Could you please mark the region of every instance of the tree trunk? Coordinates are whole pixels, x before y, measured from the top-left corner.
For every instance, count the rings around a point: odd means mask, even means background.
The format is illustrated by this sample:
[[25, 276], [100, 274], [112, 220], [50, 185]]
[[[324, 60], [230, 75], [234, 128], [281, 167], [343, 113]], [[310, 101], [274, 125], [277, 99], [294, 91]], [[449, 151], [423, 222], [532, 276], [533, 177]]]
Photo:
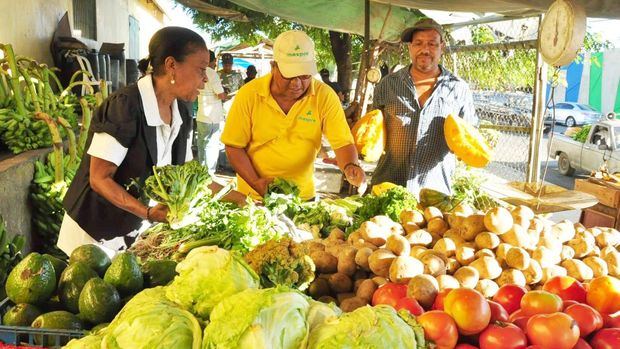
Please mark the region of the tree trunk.
[[351, 58], [352, 44], [351, 35], [347, 33], [342, 33], [331, 31], [329, 31], [332, 52], [336, 62], [338, 73], [337, 81], [343, 90], [348, 101], [352, 82], [352, 62]]

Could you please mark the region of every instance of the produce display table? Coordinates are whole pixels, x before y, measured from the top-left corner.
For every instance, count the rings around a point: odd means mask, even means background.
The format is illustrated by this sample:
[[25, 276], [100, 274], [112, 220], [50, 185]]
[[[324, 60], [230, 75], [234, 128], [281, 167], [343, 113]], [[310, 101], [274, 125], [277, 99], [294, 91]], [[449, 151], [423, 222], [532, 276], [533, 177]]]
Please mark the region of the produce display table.
[[586, 179], [575, 179], [575, 190], [590, 194], [597, 198], [599, 203], [589, 208], [584, 209], [581, 215], [580, 222], [587, 227], [601, 226], [606, 227], [620, 228], [620, 187], [609, 182], [594, 178]]

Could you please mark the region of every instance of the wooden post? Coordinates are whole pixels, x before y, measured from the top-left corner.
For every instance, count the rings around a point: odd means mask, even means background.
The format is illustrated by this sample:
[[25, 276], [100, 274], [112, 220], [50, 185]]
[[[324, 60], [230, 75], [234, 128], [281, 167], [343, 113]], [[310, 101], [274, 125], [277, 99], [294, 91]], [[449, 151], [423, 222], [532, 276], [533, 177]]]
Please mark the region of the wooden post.
[[[546, 95], [547, 67], [543, 60], [537, 44], [537, 61], [533, 100], [532, 119], [532, 124], [530, 136], [530, 141], [527, 172], [526, 177], [526, 181], [532, 183], [540, 181], [540, 167], [541, 163], [540, 154], [542, 143], [544, 123]], [[542, 21], [542, 14], [539, 18], [539, 28]]]

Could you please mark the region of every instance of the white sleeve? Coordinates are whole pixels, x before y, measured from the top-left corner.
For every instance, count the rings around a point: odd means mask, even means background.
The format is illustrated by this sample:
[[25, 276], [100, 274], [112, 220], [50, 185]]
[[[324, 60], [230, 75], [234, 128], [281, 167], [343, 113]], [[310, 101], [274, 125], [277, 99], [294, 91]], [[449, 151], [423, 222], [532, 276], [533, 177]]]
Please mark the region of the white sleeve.
[[87, 152], [89, 155], [114, 163], [117, 167], [122, 163], [128, 151], [128, 148], [126, 148], [112, 136], [104, 132], [102, 133], [95, 133], [90, 146]]
[[224, 92], [224, 90], [222, 86], [220, 77], [219, 76], [215, 70], [209, 69], [207, 71], [207, 75], [209, 82], [208, 82], [211, 86], [213, 90], [213, 91], [216, 95]]
[[188, 162], [193, 160], [192, 144], [193, 138], [193, 131], [190, 130], [189, 135], [187, 141], [186, 155], [185, 162]]

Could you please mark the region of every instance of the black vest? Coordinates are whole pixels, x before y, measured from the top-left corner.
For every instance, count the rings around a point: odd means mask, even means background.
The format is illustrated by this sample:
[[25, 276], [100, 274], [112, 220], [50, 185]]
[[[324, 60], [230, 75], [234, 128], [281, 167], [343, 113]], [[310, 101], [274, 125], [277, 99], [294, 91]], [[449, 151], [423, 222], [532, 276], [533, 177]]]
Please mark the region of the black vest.
[[[105, 132], [116, 138], [128, 151], [123, 161], [115, 172], [114, 181], [126, 188], [136, 178], [142, 187], [145, 179], [153, 173], [152, 168], [157, 159], [157, 148], [156, 127], [148, 126], [137, 84], [133, 84], [110, 96], [94, 113], [85, 149], [80, 166], [64, 198], [63, 205], [69, 216], [95, 240], [108, 240], [125, 235], [140, 227], [142, 219], [115, 206], [91, 189], [89, 181], [90, 157], [87, 151], [92, 141], [93, 133]], [[188, 137], [192, 129], [191, 115], [185, 104], [179, 101], [178, 107], [183, 122], [172, 148], [172, 164], [178, 165], [185, 162]], [[139, 198], [140, 194], [134, 186], [127, 191], [133, 196]]]

